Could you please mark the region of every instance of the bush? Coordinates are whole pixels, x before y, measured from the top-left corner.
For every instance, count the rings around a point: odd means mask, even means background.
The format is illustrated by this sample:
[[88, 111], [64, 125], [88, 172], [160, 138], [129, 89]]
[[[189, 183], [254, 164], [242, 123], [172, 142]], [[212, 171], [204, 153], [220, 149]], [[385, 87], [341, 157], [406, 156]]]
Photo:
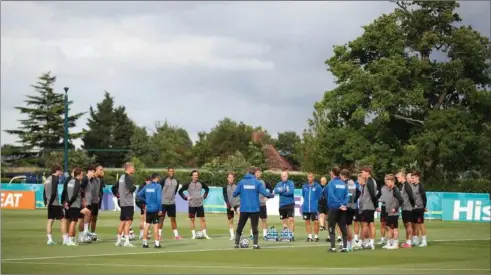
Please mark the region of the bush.
[[[210, 186], [223, 186], [228, 182], [226, 181], [227, 175], [227, 171], [218, 171], [200, 170], [200, 180]], [[155, 170], [145, 169], [145, 170], [135, 172], [135, 179], [137, 184], [142, 183], [146, 177], [154, 173], [158, 173], [164, 178], [167, 174], [167, 170]], [[117, 179], [124, 171], [122, 170], [107, 170], [105, 173], [105, 180], [106, 184], [112, 184], [116, 183]], [[186, 169], [184, 170], [176, 169], [175, 176], [181, 183], [186, 183], [190, 181], [190, 174], [193, 169]], [[291, 173], [289, 177], [295, 184], [295, 188], [300, 188], [302, 184], [306, 182], [306, 173]], [[280, 173], [265, 171], [263, 174], [263, 179], [271, 184], [275, 184], [280, 181]], [[238, 174], [237, 177], [240, 178], [244, 175]]]

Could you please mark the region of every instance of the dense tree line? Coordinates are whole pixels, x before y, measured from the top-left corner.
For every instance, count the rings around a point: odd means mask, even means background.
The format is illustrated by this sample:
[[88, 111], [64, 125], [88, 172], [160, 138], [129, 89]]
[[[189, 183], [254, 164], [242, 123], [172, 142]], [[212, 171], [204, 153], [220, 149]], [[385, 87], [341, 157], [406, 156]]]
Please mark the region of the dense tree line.
[[490, 40], [468, 26], [460, 25], [461, 18], [456, 12], [459, 3], [448, 1], [414, 1], [410, 2], [397, 2], [397, 7], [393, 13], [383, 15], [364, 28], [364, 33], [356, 39], [334, 49], [334, 56], [326, 61], [329, 70], [336, 78], [337, 87], [325, 93], [323, 98], [315, 104], [315, 111], [304, 136], [302, 165], [304, 169], [323, 172], [335, 163], [352, 168], [362, 165], [372, 165], [379, 175], [402, 168], [423, 170], [425, 181], [444, 186], [471, 175], [491, 179], [491, 113], [490, 70], [491, 48]]
[[[355, 170], [362, 165], [371, 165], [378, 176], [403, 168], [422, 170], [426, 182], [440, 185], [443, 190], [449, 189], [447, 185], [462, 184], [462, 180], [476, 178], [488, 180], [483, 183], [490, 185], [491, 173], [491, 44], [489, 39], [470, 27], [461, 25], [461, 17], [455, 12], [459, 5], [455, 2], [412, 1], [395, 3], [395, 11], [383, 15], [364, 27], [364, 33], [352, 41], [334, 48], [334, 55], [325, 62], [329, 72], [335, 77], [337, 86], [324, 94], [323, 98], [314, 104], [314, 112], [302, 137], [293, 132], [284, 132], [273, 138], [263, 129], [225, 118], [208, 132], [200, 132], [194, 145], [185, 129], [175, 126], [168, 122], [157, 122], [152, 130], [141, 127], [129, 118], [124, 106], [114, 106], [114, 99], [107, 91], [97, 105], [90, 108], [88, 121], [83, 133], [71, 133], [71, 139], [82, 137], [84, 151], [73, 155], [73, 163], [96, 161], [108, 166], [119, 167], [125, 162], [132, 159], [147, 167], [203, 167], [220, 170], [237, 169], [250, 165], [265, 167], [265, 157], [262, 151], [262, 144], [273, 144], [282, 156], [299, 169], [325, 175], [334, 164]], [[22, 120], [19, 129], [6, 131], [17, 136], [24, 147], [41, 149], [62, 148], [63, 126], [63, 95], [54, 92], [52, 88], [56, 78], [47, 72], [39, 78], [38, 84], [34, 85], [37, 95], [27, 97], [27, 107], [17, 107], [28, 119]], [[254, 131], [264, 131], [263, 142], [253, 142], [251, 136]], [[71, 114], [69, 127], [74, 127], [77, 120], [82, 114]], [[50, 158], [60, 157], [53, 153]]]

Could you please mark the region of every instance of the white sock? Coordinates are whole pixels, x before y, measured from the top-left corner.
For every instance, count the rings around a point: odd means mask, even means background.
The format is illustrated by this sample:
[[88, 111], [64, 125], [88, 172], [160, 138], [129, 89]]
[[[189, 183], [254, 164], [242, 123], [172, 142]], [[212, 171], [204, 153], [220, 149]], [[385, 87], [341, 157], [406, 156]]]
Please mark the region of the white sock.
[[314, 238], [317, 239], [318, 237], [317, 233], [316, 235], [315, 233]]
[[143, 245], [147, 245], [147, 239], [143, 239]]
[[370, 239], [369, 243], [370, 241], [370, 245], [372, 245], [373, 247], [374, 243], [374, 239]]
[[399, 240], [397, 239], [393, 239], [393, 245], [397, 247], [399, 244]]
[[159, 240], [155, 240], [155, 245], [158, 246], [160, 245], [160, 241]]
[[381, 240], [382, 242], [386, 240], [385, 237], [381, 237]]
[[52, 238], [52, 234], [47, 234], [48, 240], [49, 241], [53, 241]]
[[140, 238], [142, 238], [144, 233], [144, 231], [142, 230], [140, 230]]
[[204, 236], [207, 236], [206, 229], [203, 229], [202, 232]]
[[89, 224], [88, 223], [84, 223], [84, 232], [83, 230], [84, 234], [88, 233], [88, 228]]
[[267, 232], [268, 230], [267, 229], [263, 229], [263, 237], [266, 237], [267, 236]]
[[68, 242], [69, 241], [69, 237], [68, 234], [64, 234], [63, 237], [64, 242]]
[[229, 229], [231, 237], [234, 237], [234, 229], [232, 228]]
[[129, 235], [125, 235], [125, 243], [129, 243]]
[[175, 237], [178, 237], [179, 235], [179, 234], [177, 229], [174, 229], [173, 232]]
[[409, 240], [406, 240], [406, 244], [411, 245], [411, 240], [407, 239]]
[[194, 237], [196, 237], [196, 233], [195, 230], [191, 230], [193, 238]]
[[426, 236], [422, 236], [422, 242], [425, 243], [426, 243]]
[[158, 231], [158, 235], [161, 236], [162, 234], [162, 229], [159, 229]]
[[250, 234], [252, 237], [253, 233], [252, 228], [250, 231]]
[[354, 240], [357, 241], [359, 236], [355, 234], [354, 236]]
[[351, 242], [347, 242], [347, 248], [350, 249], [351, 249]]
[[312, 239], [312, 234], [308, 234], [308, 238]]

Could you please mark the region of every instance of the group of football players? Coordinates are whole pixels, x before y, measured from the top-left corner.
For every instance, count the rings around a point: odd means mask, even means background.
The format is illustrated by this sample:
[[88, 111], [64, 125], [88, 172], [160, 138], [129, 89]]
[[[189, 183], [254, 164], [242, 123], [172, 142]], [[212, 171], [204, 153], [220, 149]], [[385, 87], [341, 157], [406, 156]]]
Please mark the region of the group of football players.
[[[406, 174], [402, 171], [395, 175], [389, 174], [385, 176], [384, 185], [378, 185], [372, 177], [371, 168], [364, 168], [354, 181], [348, 170], [333, 168], [330, 173], [330, 180], [323, 176], [318, 184], [312, 173], [308, 174], [307, 181], [302, 187], [303, 202], [301, 208], [301, 214], [305, 222], [308, 242], [319, 242], [319, 231], [329, 230], [327, 241], [331, 243], [331, 251], [336, 251], [335, 241], [342, 242], [341, 247], [342, 252], [360, 248], [374, 249], [375, 229], [374, 219], [376, 211], [380, 213], [380, 226], [381, 239], [379, 243], [388, 249], [399, 249], [398, 232], [398, 219], [401, 214], [406, 233], [406, 240], [401, 247], [408, 248], [417, 245], [421, 247], [426, 246], [426, 229], [424, 225], [424, 213], [426, 209], [426, 195], [418, 172]], [[191, 174], [191, 181], [180, 188], [180, 183], [174, 176], [174, 168], [168, 168], [166, 177], [162, 178], [157, 174], [152, 174], [137, 190], [133, 178], [135, 170], [133, 164], [127, 162], [124, 167], [125, 172], [112, 187], [112, 192], [118, 199], [118, 203], [121, 209], [116, 246], [132, 246], [132, 227], [135, 203], [141, 210], [140, 233], [144, 248], [148, 247], [147, 241], [150, 236], [150, 226], [154, 231], [155, 247], [159, 249], [163, 223], [166, 216], [170, 219], [175, 239], [181, 239], [177, 227], [175, 198], [177, 193], [187, 202], [192, 239], [201, 238], [211, 239], [207, 233], [203, 202], [209, 191], [209, 187], [204, 183], [199, 181], [199, 171], [193, 170]], [[76, 167], [64, 181], [61, 200], [58, 199], [57, 185], [62, 172], [61, 166], [52, 167], [52, 175], [45, 180], [45, 201], [48, 211], [47, 235], [49, 245], [55, 244], [52, 237], [52, 227], [54, 220], [61, 220], [62, 224], [63, 245], [76, 246], [80, 242], [91, 242], [99, 239], [96, 234], [97, 216], [102, 203], [104, 169], [100, 164], [87, 167], [85, 176], [82, 170]], [[279, 214], [284, 230], [291, 232], [291, 241], [295, 241], [295, 207], [294, 184], [290, 179], [287, 171], [281, 172], [281, 180], [273, 187], [262, 179], [262, 171], [256, 168], [253, 176], [264, 189], [279, 197]], [[228, 173], [227, 180], [228, 184], [223, 187], [224, 200], [227, 206], [227, 217], [229, 222], [230, 240], [235, 240], [234, 214], [240, 213], [240, 200], [238, 196], [234, 196], [237, 186], [234, 173]], [[268, 198], [258, 192], [260, 207], [258, 212], [264, 239], [268, 239], [270, 231], [268, 227], [266, 202]], [[200, 231], [195, 231], [195, 217], [200, 220]], [[77, 221], [79, 225], [79, 237], [77, 243], [75, 235]]]

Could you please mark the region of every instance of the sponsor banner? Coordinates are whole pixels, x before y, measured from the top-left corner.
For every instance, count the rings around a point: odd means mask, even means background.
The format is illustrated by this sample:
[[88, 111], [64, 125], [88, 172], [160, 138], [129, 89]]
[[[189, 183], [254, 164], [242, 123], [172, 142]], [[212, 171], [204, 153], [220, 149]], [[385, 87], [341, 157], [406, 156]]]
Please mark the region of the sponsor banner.
[[35, 199], [35, 191], [21, 191], [5, 190], [0, 191], [1, 201], [1, 209], [17, 209], [30, 210], [36, 208]]
[[[489, 221], [489, 194], [458, 193], [444, 192], [427, 192], [427, 206], [428, 210], [425, 214], [425, 219], [434, 219], [472, 221]], [[45, 208], [43, 198], [44, 184], [11, 184], [1, 183], [2, 195], [5, 190], [12, 191], [31, 191], [34, 195], [34, 200], [35, 208]], [[204, 202], [205, 211], [211, 213], [226, 213], [226, 208], [221, 187], [211, 187], [207, 198]], [[111, 185], [107, 185], [104, 189], [101, 209], [111, 211], [119, 211], [119, 207], [117, 207], [117, 199], [112, 194], [111, 189]], [[268, 216], [279, 216], [279, 195], [274, 198], [267, 201]], [[302, 216], [301, 207], [303, 200], [301, 193], [301, 189], [295, 189], [294, 195], [295, 201], [295, 216]], [[176, 212], [187, 213], [188, 209], [188, 203], [182, 199], [179, 195], [176, 195]], [[63, 186], [59, 183], [58, 188], [58, 192], [61, 197], [62, 190]], [[135, 210], [139, 212], [139, 208], [135, 205]], [[16, 197], [9, 197], [9, 202]], [[454, 208], [458, 215], [454, 215]], [[377, 219], [380, 214], [376, 213]], [[4, 201], [4, 197], [2, 197], [2, 204]]]
[[445, 221], [459, 221], [482, 222], [487, 222], [491, 221], [491, 210], [489, 194], [481, 194], [459, 193], [444, 193], [442, 201], [443, 215], [442, 219]]

